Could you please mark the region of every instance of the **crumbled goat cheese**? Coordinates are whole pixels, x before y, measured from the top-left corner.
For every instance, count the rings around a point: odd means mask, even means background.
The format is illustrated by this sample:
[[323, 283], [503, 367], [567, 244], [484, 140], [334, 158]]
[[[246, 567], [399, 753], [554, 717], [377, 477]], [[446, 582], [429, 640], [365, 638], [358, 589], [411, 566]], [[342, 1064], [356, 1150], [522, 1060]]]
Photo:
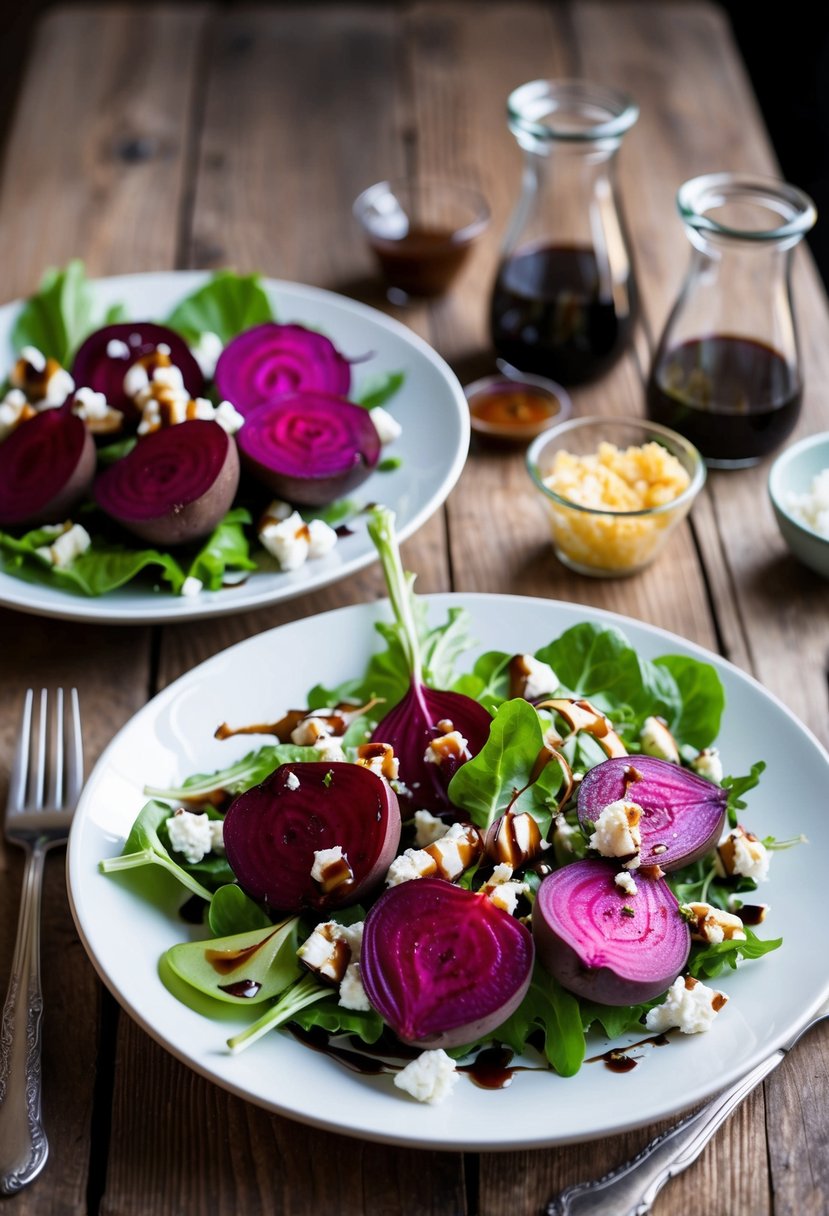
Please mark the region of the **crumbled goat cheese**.
[[311, 715], [301, 720], [291, 732], [291, 741], [298, 746], [313, 746], [318, 739], [330, 737], [329, 725], [324, 718]]
[[757, 882], [765, 881], [768, 877], [771, 855], [763, 843], [751, 834], [746, 832], [741, 826], [729, 833], [719, 845], [717, 851], [717, 864], [727, 875], [737, 875], [752, 879]]
[[329, 553], [337, 543], [338, 535], [334, 528], [321, 519], [313, 519], [307, 524], [308, 538], [308, 559], [312, 560], [323, 557]]
[[449, 1095], [459, 1078], [454, 1060], [441, 1049], [425, 1051], [394, 1076], [394, 1085], [408, 1093], [419, 1101], [431, 1104], [440, 1103]]
[[631, 858], [625, 868], [637, 868], [640, 862], [641, 837], [638, 825], [642, 814], [642, 808], [632, 801], [621, 799], [610, 804], [604, 808], [595, 824], [595, 830], [589, 840], [589, 847], [598, 851], [602, 856], [617, 858]]
[[211, 830], [211, 823], [206, 814], [193, 813], [180, 808], [174, 815], [165, 821], [171, 845], [175, 851], [182, 854], [188, 863], [193, 864], [200, 862], [213, 846], [213, 838]]
[[529, 893], [528, 883], [512, 879], [513, 869], [506, 863], [500, 863], [495, 866], [489, 879], [481, 888], [482, 893], [486, 894], [495, 905], [512, 916], [515, 912], [519, 896]]
[[52, 373], [47, 380], [44, 387], [45, 391], [42, 400], [38, 403], [40, 408], [60, 407], [75, 388], [75, 382], [69, 372], [62, 368], [58, 367]]
[[0, 404], [0, 442], [15, 430], [20, 423], [34, 416], [36, 412], [28, 402], [25, 394], [22, 390], [13, 388], [6, 395]]
[[436, 860], [423, 850], [418, 850], [410, 848], [393, 860], [387, 873], [385, 881], [389, 888], [405, 882], [436, 874], [437, 869]]
[[448, 825], [438, 817], [426, 810], [419, 810], [414, 813], [415, 835], [415, 844], [422, 849], [438, 840], [448, 832]]
[[345, 1008], [357, 1011], [370, 1011], [371, 1007], [362, 982], [359, 962], [352, 961], [348, 966], [340, 984], [338, 1004]]
[[402, 431], [400, 423], [387, 411], [382, 407], [377, 406], [369, 411], [370, 416], [382, 445], [387, 445], [398, 439]]
[[523, 692], [524, 699], [536, 700], [554, 692], [559, 683], [558, 678], [550, 665], [537, 659], [533, 655], [526, 654], [522, 656], [522, 664], [527, 677]]
[[647, 755], [673, 763], [680, 764], [679, 752], [675, 740], [663, 720], [650, 715], [644, 722], [639, 738], [639, 742], [643, 752]]
[[126, 396], [134, 399], [144, 390], [149, 386], [150, 378], [144, 365], [140, 363], [134, 363], [128, 370], [125, 375], [122, 387]]
[[294, 791], [300, 787], [300, 781], [295, 772], [289, 772], [286, 776], [284, 786], [289, 790]]
[[636, 896], [638, 893], [638, 888], [632, 875], [627, 871], [622, 871], [616, 875], [614, 881], [616, 886], [630, 896]]
[[808, 491], [802, 494], [790, 493], [787, 497], [785, 505], [795, 519], [810, 528], [824, 538], [829, 540], [829, 466], [818, 472], [814, 477]]
[[118, 359], [124, 359], [129, 358], [131, 353], [128, 345], [120, 339], [110, 339], [106, 348], [106, 353], [109, 358]]
[[213, 420], [230, 435], [236, 434], [244, 424], [244, 417], [228, 400], [222, 400], [213, 410]]
[[582, 836], [580, 828], [569, 824], [563, 813], [559, 812], [555, 819], [552, 843], [565, 853], [573, 853], [573, 839]]
[[32, 368], [36, 372], [41, 372], [45, 371], [47, 364], [46, 356], [37, 348], [31, 345], [25, 345], [20, 352], [20, 358]]
[[724, 772], [718, 749], [714, 748], [708, 748], [701, 751], [691, 763], [692, 770], [705, 779], [717, 785], [722, 783]]
[[695, 902], [683, 906], [681, 910], [688, 918], [692, 939], [705, 941], [711, 944], [718, 944], [725, 940], [747, 940], [742, 920], [738, 916], [703, 902]]
[[180, 592], [181, 596], [190, 598], [198, 596], [201, 592], [203, 588], [203, 581], [194, 576], [188, 576], [182, 585]]
[[459, 758], [468, 758], [468, 741], [456, 730], [452, 730], [430, 741], [423, 758], [425, 762], [440, 764], [445, 760], [448, 755], [455, 755]]
[[660, 1032], [677, 1027], [683, 1034], [700, 1033], [709, 1030], [716, 1015], [728, 1000], [727, 995], [710, 988], [689, 976], [685, 977], [680, 976], [672, 983], [664, 1002], [648, 1011], [645, 1022], [647, 1029]]
[[215, 372], [216, 365], [223, 349], [221, 338], [215, 333], [211, 331], [205, 331], [200, 336], [198, 340], [190, 349], [191, 353], [198, 364], [205, 379], [212, 379]]
[[327, 849], [318, 850], [314, 851], [314, 860], [311, 871], [311, 877], [313, 881], [320, 883], [324, 882], [327, 869], [347, 860], [341, 846], [337, 845]]
[[35, 552], [56, 567], [66, 567], [76, 558], [88, 550], [91, 544], [91, 537], [82, 525], [74, 524], [64, 528], [54, 541], [51, 546], [37, 548]]
[[312, 745], [315, 751], [319, 752], [319, 761], [328, 763], [341, 762], [345, 762], [347, 758], [344, 750], [339, 740], [333, 736], [325, 735], [316, 739]]
[[209, 820], [208, 822], [210, 833], [212, 851], [220, 853], [225, 852], [223, 835], [224, 825], [224, 820]]
[[296, 510], [287, 518], [278, 523], [267, 523], [258, 530], [259, 539], [264, 548], [275, 557], [282, 571], [296, 570], [303, 565], [308, 558], [310, 545], [310, 533], [307, 525]]

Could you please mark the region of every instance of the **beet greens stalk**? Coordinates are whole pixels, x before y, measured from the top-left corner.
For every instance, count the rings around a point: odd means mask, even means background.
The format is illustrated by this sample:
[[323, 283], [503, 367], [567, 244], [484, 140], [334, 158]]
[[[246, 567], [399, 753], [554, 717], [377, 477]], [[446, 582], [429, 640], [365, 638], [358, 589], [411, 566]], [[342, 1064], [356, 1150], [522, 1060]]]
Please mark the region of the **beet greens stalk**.
[[413, 584], [416, 576], [403, 570], [394, 527], [394, 514], [385, 507], [374, 507], [369, 516], [368, 531], [377, 549], [384, 572], [399, 639], [409, 672], [409, 688], [402, 700], [377, 724], [371, 741], [390, 744], [399, 762], [400, 786], [396, 788], [401, 807], [408, 809], [447, 810], [452, 806], [447, 791], [450, 780], [459, 767], [480, 750], [488, 737], [491, 721], [489, 712], [476, 701], [462, 694], [432, 689], [424, 683], [422, 655], [414, 607]]

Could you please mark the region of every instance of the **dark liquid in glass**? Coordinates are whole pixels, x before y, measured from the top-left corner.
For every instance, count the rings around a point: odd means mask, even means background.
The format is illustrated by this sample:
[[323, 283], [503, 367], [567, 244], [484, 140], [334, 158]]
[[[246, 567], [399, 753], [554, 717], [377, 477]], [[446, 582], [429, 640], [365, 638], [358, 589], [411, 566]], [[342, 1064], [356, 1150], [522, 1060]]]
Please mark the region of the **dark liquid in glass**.
[[568, 385], [584, 382], [602, 374], [612, 365], [630, 339], [637, 306], [632, 275], [616, 285], [616, 299], [602, 283], [595, 252], [586, 246], [540, 246], [518, 251], [503, 262], [496, 277], [491, 306], [491, 333], [496, 350], [510, 364], [522, 370], [543, 375]]
[[710, 463], [731, 466], [754, 463], [781, 445], [794, 429], [801, 406], [802, 386], [796, 369], [780, 353], [760, 341], [729, 335], [714, 335], [688, 341], [658, 356], [647, 386], [648, 417], [684, 434]]
[[371, 234], [369, 240], [388, 286], [410, 296], [429, 297], [440, 295], [445, 291], [465, 260], [470, 248], [471, 238], [458, 237], [454, 232], [412, 225], [404, 237], [397, 239], [386, 239]]

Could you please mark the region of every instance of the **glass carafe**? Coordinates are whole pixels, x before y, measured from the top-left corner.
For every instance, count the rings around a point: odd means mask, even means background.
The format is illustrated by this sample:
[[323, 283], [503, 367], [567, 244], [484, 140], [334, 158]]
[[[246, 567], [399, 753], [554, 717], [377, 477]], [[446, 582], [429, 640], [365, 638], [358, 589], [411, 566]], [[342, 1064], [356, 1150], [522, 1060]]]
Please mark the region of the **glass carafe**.
[[521, 196], [508, 226], [491, 302], [491, 336], [498, 354], [512, 366], [571, 385], [590, 380], [608, 369], [627, 345], [635, 319], [637, 299], [630, 248], [618, 199], [615, 165], [622, 138], [638, 118], [638, 107], [624, 94], [580, 80], [536, 80], [518, 87], [508, 98], [508, 124], [524, 153]]
[[737, 468], [754, 464], [785, 441], [797, 422], [802, 396], [802, 376], [790, 281], [792, 250], [816, 220], [814, 203], [802, 191], [782, 182], [719, 172], [693, 179], [680, 186], [676, 202], [692, 247], [689, 269], [656, 351], [647, 389], [648, 416], [682, 433], [695, 444], [712, 467]]

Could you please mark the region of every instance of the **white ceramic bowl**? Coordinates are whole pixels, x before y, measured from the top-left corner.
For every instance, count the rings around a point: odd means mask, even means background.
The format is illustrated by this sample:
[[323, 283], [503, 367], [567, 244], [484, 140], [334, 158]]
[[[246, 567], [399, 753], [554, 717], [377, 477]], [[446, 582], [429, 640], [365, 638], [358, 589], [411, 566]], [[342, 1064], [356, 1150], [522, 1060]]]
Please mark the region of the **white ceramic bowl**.
[[805, 438], [785, 449], [776, 459], [769, 473], [768, 491], [780, 531], [790, 550], [797, 559], [825, 578], [829, 578], [829, 538], [822, 535], [801, 518], [793, 508], [791, 500], [793, 496], [807, 494], [818, 474], [829, 467], [829, 432], [822, 432]]

